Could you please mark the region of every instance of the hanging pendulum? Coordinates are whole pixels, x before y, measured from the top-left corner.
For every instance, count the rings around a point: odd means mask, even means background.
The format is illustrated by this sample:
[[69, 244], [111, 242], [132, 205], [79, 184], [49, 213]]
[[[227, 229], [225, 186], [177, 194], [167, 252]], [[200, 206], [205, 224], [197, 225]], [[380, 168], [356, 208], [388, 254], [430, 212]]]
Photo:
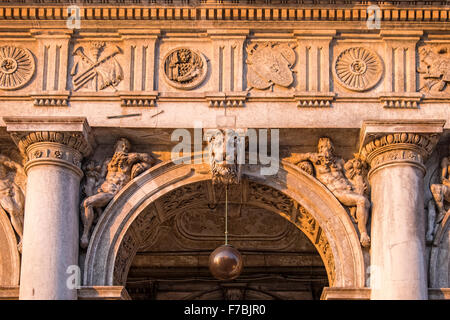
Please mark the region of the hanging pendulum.
[[225, 244], [217, 248], [210, 254], [209, 261], [209, 267], [210, 271], [214, 277], [220, 280], [232, 280], [238, 277], [242, 270], [243, 266], [242, 257], [238, 250], [228, 244], [228, 197], [227, 193], [228, 189], [228, 184], [225, 187]]

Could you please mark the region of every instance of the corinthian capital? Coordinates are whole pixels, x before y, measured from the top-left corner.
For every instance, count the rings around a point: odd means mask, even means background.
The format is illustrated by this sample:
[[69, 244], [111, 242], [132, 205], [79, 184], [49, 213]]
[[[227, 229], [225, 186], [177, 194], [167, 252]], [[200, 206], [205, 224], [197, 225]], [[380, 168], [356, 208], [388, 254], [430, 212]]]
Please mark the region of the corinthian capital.
[[360, 157], [370, 165], [371, 169], [370, 175], [375, 170], [385, 165], [391, 165], [401, 163], [409, 163], [417, 166], [425, 172], [424, 164], [436, 145], [443, 130], [444, 121], [424, 121], [420, 122], [390, 121], [368, 121], [363, 124], [361, 132], [360, 143]]
[[18, 147], [19, 150], [27, 160], [26, 169], [32, 165], [44, 161], [63, 165], [76, 167], [77, 172], [80, 172], [81, 162], [82, 158], [89, 155], [92, 151], [93, 140], [90, 133], [90, 129], [85, 118], [75, 117], [68, 117], [46, 118], [38, 117], [12, 118], [8, 117], [3, 119], [7, 126], [7, 130]]

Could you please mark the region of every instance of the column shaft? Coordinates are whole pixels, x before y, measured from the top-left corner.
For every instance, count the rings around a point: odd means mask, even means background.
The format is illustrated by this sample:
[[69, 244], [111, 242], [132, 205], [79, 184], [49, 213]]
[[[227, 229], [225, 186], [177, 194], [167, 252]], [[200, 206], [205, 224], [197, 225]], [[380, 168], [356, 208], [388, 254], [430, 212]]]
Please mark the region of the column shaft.
[[400, 165], [386, 166], [374, 172], [370, 180], [372, 188], [372, 221], [371, 274], [372, 299], [427, 299], [427, 275], [425, 265], [425, 221], [423, 201], [423, 170], [409, 164]]
[[69, 265], [78, 265], [79, 221], [79, 186], [81, 175], [68, 167], [57, 164], [46, 163], [43, 161], [28, 168], [27, 195], [26, 199], [24, 237], [21, 276], [20, 299], [77, 299], [77, 292], [75, 288], [69, 288], [66, 283], [69, 276], [66, 272]]

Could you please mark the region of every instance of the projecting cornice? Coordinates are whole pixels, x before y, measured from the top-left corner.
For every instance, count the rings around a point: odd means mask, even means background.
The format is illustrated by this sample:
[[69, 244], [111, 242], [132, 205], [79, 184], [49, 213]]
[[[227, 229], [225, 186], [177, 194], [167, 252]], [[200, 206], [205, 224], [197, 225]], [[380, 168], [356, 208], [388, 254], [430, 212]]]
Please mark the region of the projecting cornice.
[[[86, 3], [82, 1], [68, 1], [57, 4], [51, 3], [47, 5], [30, 1], [26, 3], [10, 3], [0, 9], [0, 20], [66, 20], [70, 15], [66, 7], [77, 5], [80, 9], [79, 15], [82, 20], [217, 20], [267, 21], [368, 21], [368, 8], [370, 4], [362, 4], [356, 1], [350, 4], [346, 1], [335, 1], [332, 5], [328, 1], [314, 5], [312, 1], [289, 1], [282, 5], [265, 5], [259, 2], [250, 3], [232, 3], [228, 1], [213, 2], [207, 1], [198, 4], [179, 0], [181, 1], [171, 1], [169, 5], [160, 2], [149, 4], [132, 2], [100, 4]], [[450, 21], [450, 11], [449, 6], [442, 5], [442, 1], [417, 1], [412, 3], [406, 2], [398, 2], [394, 5], [387, 3], [379, 6], [381, 14], [381, 22], [443, 22]]]

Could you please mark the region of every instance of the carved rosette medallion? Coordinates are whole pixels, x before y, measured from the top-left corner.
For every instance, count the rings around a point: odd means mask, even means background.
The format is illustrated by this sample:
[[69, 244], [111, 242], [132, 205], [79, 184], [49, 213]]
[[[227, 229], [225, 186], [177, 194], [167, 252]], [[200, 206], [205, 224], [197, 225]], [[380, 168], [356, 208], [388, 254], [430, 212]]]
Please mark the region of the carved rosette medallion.
[[177, 48], [170, 51], [164, 58], [163, 73], [166, 82], [173, 87], [184, 90], [190, 90], [195, 88], [203, 82], [207, 73], [207, 62], [203, 54], [194, 49], [184, 48]]
[[352, 47], [341, 52], [337, 57], [334, 64], [333, 73], [338, 83], [342, 86], [353, 91], [366, 91], [372, 88], [380, 81], [383, 71], [383, 63], [376, 53], [366, 48], [360, 47]]
[[2, 46], [0, 49], [0, 89], [7, 90], [13, 90], [21, 88], [31, 80], [35, 70], [35, 64], [34, 59], [31, 53], [28, 49], [24, 49], [13, 46]]
[[294, 80], [292, 67], [294, 66], [296, 59], [295, 53], [291, 44], [287, 43], [279, 43], [268, 42], [264, 43], [255, 43], [248, 46], [246, 50], [248, 55], [247, 63], [248, 67], [247, 81], [250, 88], [253, 87], [259, 89], [266, 89], [276, 84], [283, 87], [288, 87], [292, 84]]
[[368, 162], [371, 167], [369, 174], [369, 178], [373, 173], [374, 171], [384, 166], [401, 162], [402, 163], [407, 162], [415, 165], [425, 172], [424, 164], [427, 157], [431, 154], [434, 144], [432, 141], [425, 136], [413, 133], [396, 133], [394, 134], [389, 134], [375, 139], [364, 146], [361, 152], [361, 158]]

